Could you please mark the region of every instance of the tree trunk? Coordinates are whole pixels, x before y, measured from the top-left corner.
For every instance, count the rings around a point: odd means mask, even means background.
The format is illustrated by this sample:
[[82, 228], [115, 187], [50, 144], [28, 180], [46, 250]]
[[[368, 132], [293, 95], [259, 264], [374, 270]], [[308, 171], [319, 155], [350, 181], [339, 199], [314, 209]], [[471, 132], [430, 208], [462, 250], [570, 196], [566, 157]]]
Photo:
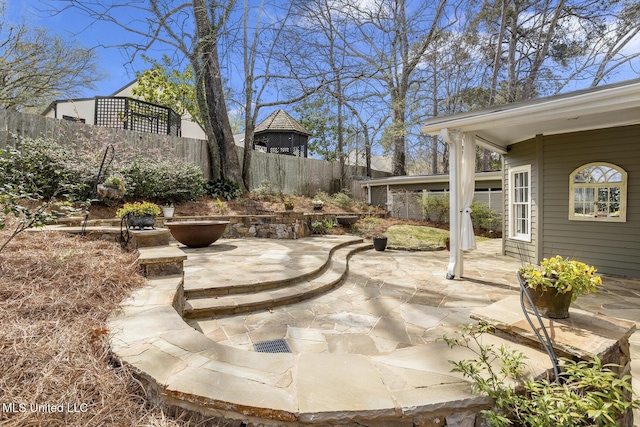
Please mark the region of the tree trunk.
[[202, 113], [208, 115], [209, 126], [218, 148], [221, 176], [238, 184], [242, 192], [247, 190], [242, 179], [241, 169], [225, 102], [224, 91], [217, 48], [218, 34], [218, 29], [211, 21], [203, 0], [193, 0], [195, 21], [198, 41], [200, 45], [194, 60], [203, 64], [201, 68], [204, 81], [204, 93], [207, 107]]

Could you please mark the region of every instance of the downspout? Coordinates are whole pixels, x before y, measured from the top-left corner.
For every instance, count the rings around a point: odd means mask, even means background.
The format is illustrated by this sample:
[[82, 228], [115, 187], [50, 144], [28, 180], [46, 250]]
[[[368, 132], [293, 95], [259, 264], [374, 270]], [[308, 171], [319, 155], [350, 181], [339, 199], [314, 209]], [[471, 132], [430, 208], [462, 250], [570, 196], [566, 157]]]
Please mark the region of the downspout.
[[454, 279], [461, 267], [460, 263], [462, 255], [460, 248], [460, 191], [459, 172], [461, 164], [461, 146], [460, 138], [455, 138], [455, 136], [450, 134], [448, 128], [441, 129], [441, 137], [449, 146], [449, 173], [450, 203], [450, 259], [446, 274], [446, 278], [450, 280]]

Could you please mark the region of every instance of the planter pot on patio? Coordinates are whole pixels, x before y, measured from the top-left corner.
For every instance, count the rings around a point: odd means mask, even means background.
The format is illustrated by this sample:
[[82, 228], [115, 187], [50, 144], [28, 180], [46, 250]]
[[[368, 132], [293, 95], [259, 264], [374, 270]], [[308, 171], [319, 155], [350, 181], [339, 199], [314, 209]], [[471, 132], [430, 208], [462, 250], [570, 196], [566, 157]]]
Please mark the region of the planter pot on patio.
[[[561, 294], [558, 294], [556, 289], [554, 288], [532, 289], [525, 285], [525, 289], [538, 312], [543, 317], [553, 319], [564, 319], [569, 318], [569, 308], [572, 301], [573, 291]], [[533, 310], [528, 298], [524, 297], [524, 306], [529, 310]], [[521, 276], [519, 279], [522, 280]]]
[[174, 213], [175, 211], [175, 207], [171, 206], [162, 206], [161, 208], [163, 213], [163, 217], [168, 219], [173, 218]]
[[156, 221], [154, 216], [149, 214], [143, 214], [143, 215], [133, 212], [127, 213], [127, 222], [130, 228], [136, 228], [141, 230], [147, 227], [154, 228], [155, 223]]
[[373, 240], [374, 249], [377, 251], [383, 251], [386, 249], [387, 241], [387, 237], [374, 237]]
[[189, 247], [196, 248], [208, 246], [218, 240], [223, 234], [230, 221], [180, 221], [178, 222], [166, 222], [165, 225], [170, 231], [173, 237], [179, 242]]

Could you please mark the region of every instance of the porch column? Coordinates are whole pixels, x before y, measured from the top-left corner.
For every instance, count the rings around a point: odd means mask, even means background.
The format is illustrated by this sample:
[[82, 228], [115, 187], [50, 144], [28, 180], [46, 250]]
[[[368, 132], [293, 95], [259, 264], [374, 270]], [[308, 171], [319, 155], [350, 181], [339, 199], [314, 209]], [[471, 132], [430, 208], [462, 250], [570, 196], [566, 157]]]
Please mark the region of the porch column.
[[475, 190], [475, 134], [471, 133], [462, 134], [456, 130], [442, 129], [441, 134], [442, 138], [449, 146], [449, 175], [450, 197], [450, 259], [446, 275], [447, 279], [453, 279], [457, 276], [462, 277], [464, 269], [463, 262], [463, 250], [472, 250], [476, 248], [470, 209]]
[[450, 257], [449, 264], [447, 269], [446, 278], [452, 280], [457, 275], [462, 276], [462, 252], [460, 242], [460, 211], [461, 201], [460, 178], [460, 172], [462, 169], [462, 139], [459, 131], [446, 129], [441, 129], [441, 137], [449, 146], [449, 177], [450, 199]]

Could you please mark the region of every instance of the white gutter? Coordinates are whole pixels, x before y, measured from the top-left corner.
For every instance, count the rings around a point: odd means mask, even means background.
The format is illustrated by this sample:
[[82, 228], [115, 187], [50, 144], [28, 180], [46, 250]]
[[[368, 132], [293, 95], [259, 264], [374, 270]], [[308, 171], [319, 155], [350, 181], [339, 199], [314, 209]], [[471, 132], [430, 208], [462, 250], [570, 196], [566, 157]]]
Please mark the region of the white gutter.
[[600, 90], [596, 89], [582, 93], [571, 93], [556, 97], [545, 98], [509, 105], [498, 106], [489, 109], [455, 115], [440, 119], [436, 118], [427, 120], [421, 129], [422, 133], [437, 135], [440, 131], [448, 126], [452, 126], [461, 131], [475, 131], [498, 126], [514, 126], [531, 122], [602, 113], [628, 108], [638, 107], [640, 103], [640, 83], [633, 83]]
[[[431, 183], [449, 183], [449, 174], [441, 174], [439, 175], [417, 175], [401, 176], [373, 179], [360, 182], [361, 187], [383, 186], [394, 185], [424, 184]], [[475, 178], [476, 181], [490, 181], [494, 180], [498, 181], [502, 181], [502, 171], [492, 171], [488, 172], [480, 172], [476, 173]]]

